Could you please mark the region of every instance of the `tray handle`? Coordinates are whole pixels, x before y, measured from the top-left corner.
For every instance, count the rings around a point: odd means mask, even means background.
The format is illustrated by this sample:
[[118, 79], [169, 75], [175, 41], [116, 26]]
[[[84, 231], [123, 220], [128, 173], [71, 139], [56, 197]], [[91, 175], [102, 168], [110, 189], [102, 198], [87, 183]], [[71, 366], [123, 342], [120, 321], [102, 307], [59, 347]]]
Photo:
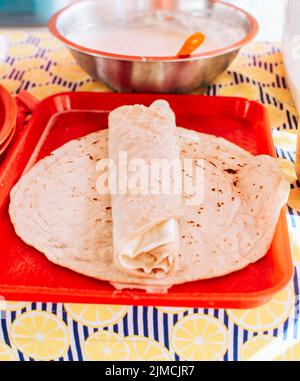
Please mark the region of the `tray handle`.
[[25, 126], [24, 125], [29, 116], [30, 115], [34, 112], [39, 102], [35, 97], [25, 90], [22, 90], [21, 92], [16, 95], [16, 98], [15, 96], [18, 111], [17, 116], [17, 127]]

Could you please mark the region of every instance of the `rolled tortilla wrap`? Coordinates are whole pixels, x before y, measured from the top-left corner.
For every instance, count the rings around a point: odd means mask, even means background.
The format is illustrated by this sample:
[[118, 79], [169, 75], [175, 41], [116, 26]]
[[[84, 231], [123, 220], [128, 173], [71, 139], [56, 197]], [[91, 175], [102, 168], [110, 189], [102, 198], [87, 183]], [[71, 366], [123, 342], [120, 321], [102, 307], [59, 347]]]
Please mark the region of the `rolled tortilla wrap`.
[[[114, 262], [121, 271], [137, 276], [152, 278], [162, 278], [172, 273], [175, 269], [178, 261], [179, 247], [179, 240], [178, 219], [184, 214], [181, 194], [179, 188], [175, 189], [174, 185], [177, 180], [180, 169], [180, 151], [176, 132], [175, 117], [167, 102], [163, 101], [156, 101], [149, 107], [138, 105], [121, 107], [110, 113], [108, 142], [109, 158], [115, 165], [113, 173], [115, 177], [112, 179], [112, 171], [110, 171], [110, 184], [119, 185], [124, 179], [124, 168], [128, 168], [127, 188], [122, 190], [117, 185], [111, 195], [112, 203]], [[161, 172], [156, 172], [156, 183], [161, 187], [153, 192], [151, 165], [153, 159], [160, 163], [164, 161], [171, 164], [169, 173], [170, 191], [164, 194], [159, 181]], [[129, 170], [133, 162], [140, 163], [146, 163], [146, 188], [137, 190], [132, 184], [132, 178], [133, 172]], [[120, 158], [120, 153], [126, 154], [126, 162]]]

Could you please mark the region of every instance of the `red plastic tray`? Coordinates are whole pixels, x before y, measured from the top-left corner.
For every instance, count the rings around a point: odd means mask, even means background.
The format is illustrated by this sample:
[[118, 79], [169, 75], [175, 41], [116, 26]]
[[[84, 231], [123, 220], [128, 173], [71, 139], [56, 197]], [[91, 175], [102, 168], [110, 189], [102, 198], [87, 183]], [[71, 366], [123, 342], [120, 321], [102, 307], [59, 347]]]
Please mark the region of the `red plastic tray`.
[[12, 134], [16, 124], [17, 115], [17, 111], [16, 104], [13, 98], [10, 94], [4, 87], [0, 85], [0, 150], [6, 143], [8, 138], [9, 139], [11, 134]]
[[254, 154], [275, 154], [269, 125], [265, 110], [260, 104], [240, 98], [209, 97], [194, 95], [172, 95], [93, 93], [65, 93], [50, 97], [39, 104], [28, 125], [18, 129], [14, 142], [0, 168], [0, 293], [10, 300], [22, 300], [122, 304], [158, 305], [227, 308], [249, 308], [257, 306], [265, 302], [288, 283], [293, 273], [285, 215], [283, 208], [270, 250], [264, 258], [242, 270], [223, 277], [207, 280], [192, 282], [172, 287], [167, 294], [148, 294], [142, 291], [116, 291], [109, 283], [96, 280], [76, 273], [51, 263], [39, 252], [23, 243], [16, 235], [8, 215], [9, 192], [26, 168], [66, 142], [107, 126], [107, 112], [121, 105], [139, 103], [148, 105], [157, 98], [167, 99], [176, 114], [178, 126], [221, 136], [247, 149]]

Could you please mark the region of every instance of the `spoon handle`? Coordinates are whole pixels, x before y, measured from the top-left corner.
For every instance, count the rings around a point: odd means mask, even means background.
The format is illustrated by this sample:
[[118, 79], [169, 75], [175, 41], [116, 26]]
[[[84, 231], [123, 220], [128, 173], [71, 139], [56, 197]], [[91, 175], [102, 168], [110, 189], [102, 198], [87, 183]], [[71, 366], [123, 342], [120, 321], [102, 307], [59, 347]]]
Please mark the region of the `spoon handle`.
[[205, 35], [201, 32], [196, 32], [188, 37], [177, 54], [178, 57], [183, 58], [190, 56], [199, 46], [201, 46], [205, 39]]

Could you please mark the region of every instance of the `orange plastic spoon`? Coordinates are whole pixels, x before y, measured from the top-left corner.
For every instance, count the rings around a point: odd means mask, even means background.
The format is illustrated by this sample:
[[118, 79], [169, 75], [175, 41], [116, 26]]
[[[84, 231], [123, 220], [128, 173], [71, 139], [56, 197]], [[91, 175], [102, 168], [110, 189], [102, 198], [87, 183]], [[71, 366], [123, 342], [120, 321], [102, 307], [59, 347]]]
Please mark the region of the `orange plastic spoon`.
[[205, 36], [202, 32], [196, 32], [187, 38], [183, 45], [177, 54], [178, 57], [182, 58], [190, 56], [199, 46], [201, 46], [204, 41], [206, 37]]

